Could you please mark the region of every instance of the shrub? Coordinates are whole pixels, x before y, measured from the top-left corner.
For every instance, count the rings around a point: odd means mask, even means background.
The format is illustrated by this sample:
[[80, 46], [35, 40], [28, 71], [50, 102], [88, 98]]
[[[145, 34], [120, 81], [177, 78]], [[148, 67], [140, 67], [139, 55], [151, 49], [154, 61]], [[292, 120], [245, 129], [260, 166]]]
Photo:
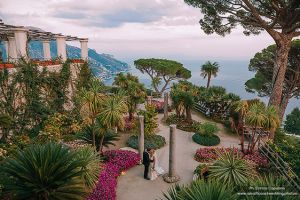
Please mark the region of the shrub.
[[146, 110], [142, 110], [137, 114], [145, 116], [144, 117], [144, 130], [145, 136], [148, 136], [153, 135], [158, 126], [157, 119], [157, 113], [154, 105], [151, 105], [149, 104], [145, 106]]
[[104, 152], [105, 163], [101, 171], [99, 176], [99, 180], [95, 188], [92, 193], [87, 199], [90, 200], [96, 200], [100, 199], [111, 200], [116, 200], [116, 194], [117, 178], [120, 174], [122, 171], [127, 170], [136, 165], [139, 163], [140, 159], [139, 155], [135, 153], [130, 151], [120, 150], [114, 150], [112, 151], [108, 151]]
[[[145, 148], [151, 148], [158, 149], [162, 147], [166, 144], [165, 138], [163, 136], [157, 135], [153, 135], [151, 136], [145, 137], [145, 142], [144, 140], [145, 146]], [[134, 135], [128, 139], [127, 144], [128, 146], [134, 148], [134, 149], [138, 149], [138, 136]]]
[[203, 170], [207, 170], [206, 169], [208, 170], [209, 165], [205, 164], [201, 164], [199, 165], [198, 165], [194, 171], [194, 174], [198, 176], [198, 178], [200, 178], [201, 179], [203, 174]]
[[71, 199], [82, 199], [88, 190], [93, 187], [96, 179], [99, 167], [99, 157], [92, 149], [84, 150], [72, 151], [64, 145], [56, 143], [49, 143], [42, 145], [32, 145], [17, 153], [11, 157], [6, 159], [1, 168], [3, 173], [10, 178], [10, 182], [4, 186], [6, 191], [18, 199], [60, 199], [64, 200]]
[[219, 129], [215, 123], [207, 122], [204, 123], [196, 127], [197, 132], [201, 134], [206, 136], [211, 137], [216, 133], [220, 130]]
[[216, 135], [213, 134], [212, 136], [203, 135], [198, 133], [195, 133], [192, 138], [194, 142], [196, 142], [198, 144], [205, 146], [214, 146], [219, 144], [220, 142], [220, 138]]
[[[88, 125], [82, 129], [81, 133], [77, 134], [76, 137], [81, 140], [85, 141], [87, 143], [92, 145], [93, 143], [93, 134], [92, 129], [93, 129], [91, 125]], [[104, 135], [102, 146], [107, 147], [109, 147], [109, 145], [115, 146], [114, 142], [118, 141], [120, 137], [120, 136], [113, 131], [111, 130], [109, 130], [105, 132]], [[100, 145], [101, 135], [97, 134], [95, 136], [95, 140], [96, 150], [99, 151], [100, 147]]]
[[63, 141], [66, 142], [74, 141], [78, 138], [77, 137], [76, 135], [68, 134], [67, 135], [63, 135], [62, 138]]
[[198, 127], [202, 124], [201, 123], [193, 120], [192, 122], [188, 122], [184, 117], [179, 117], [175, 114], [171, 114], [167, 119], [166, 122], [168, 125], [172, 124], [176, 124], [178, 129], [188, 132], [196, 132]]

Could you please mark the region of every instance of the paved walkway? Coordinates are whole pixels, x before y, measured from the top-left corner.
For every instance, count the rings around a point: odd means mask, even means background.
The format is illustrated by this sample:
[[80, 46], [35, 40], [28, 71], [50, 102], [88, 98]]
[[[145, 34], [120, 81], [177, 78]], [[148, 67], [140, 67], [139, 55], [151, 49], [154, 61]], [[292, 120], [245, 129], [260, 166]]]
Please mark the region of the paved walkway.
[[[133, 168], [126, 172], [126, 174], [119, 177], [118, 181], [117, 192], [117, 200], [153, 200], [158, 199], [162, 196], [162, 192], [167, 190], [172, 184], [165, 183], [161, 177], [153, 181], [143, 180], [143, 165], [140, 165]], [[193, 172], [198, 164], [193, 158], [194, 155], [197, 149], [203, 146], [197, 144], [192, 141], [192, 133], [185, 132], [177, 129], [176, 136], [176, 172], [180, 175], [181, 179], [180, 184], [186, 184], [192, 182]], [[164, 136], [166, 139], [167, 145], [161, 149], [158, 150], [157, 153], [159, 164], [167, 173], [168, 168], [169, 136], [169, 127], [164, 125], [161, 122], [159, 125], [159, 130], [158, 134]], [[222, 146], [226, 147], [237, 146], [239, 141], [237, 137], [231, 136], [224, 133], [221, 130], [218, 134], [222, 142], [217, 146]], [[204, 121], [204, 119], [198, 115], [193, 114], [193, 119], [200, 121]], [[159, 121], [163, 118], [163, 114], [158, 114]], [[219, 126], [222, 127], [221, 123]]]

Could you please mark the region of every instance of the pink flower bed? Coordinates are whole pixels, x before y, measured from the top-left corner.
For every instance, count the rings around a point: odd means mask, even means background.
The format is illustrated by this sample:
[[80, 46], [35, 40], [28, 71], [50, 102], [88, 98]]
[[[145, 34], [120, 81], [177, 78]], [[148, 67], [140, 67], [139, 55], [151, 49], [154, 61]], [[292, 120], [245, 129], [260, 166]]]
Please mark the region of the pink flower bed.
[[121, 172], [127, 170], [136, 165], [139, 163], [140, 159], [139, 155], [133, 152], [124, 150], [111, 150], [113, 151], [108, 151], [104, 152], [104, 156], [106, 161], [99, 175], [99, 180], [95, 188], [92, 193], [87, 199], [88, 200], [116, 200], [116, 193], [117, 179]]
[[238, 154], [239, 152], [238, 148], [220, 148], [216, 147], [218, 148], [201, 148], [197, 150], [195, 156], [194, 156], [196, 161], [201, 162], [210, 162], [216, 160], [218, 157], [218, 153], [216, 152], [222, 152], [220, 153], [227, 152], [233, 150], [235, 154]]
[[[221, 152], [221, 153], [230, 151], [233, 149], [234, 153], [234, 154], [238, 155], [238, 154], [242, 156], [243, 155], [242, 152], [241, 152], [237, 149], [239, 148], [201, 148], [197, 150], [195, 156], [194, 156], [196, 161], [201, 162], [211, 162], [217, 159], [218, 159], [218, 153], [216, 152]], [[258, 167], [266, 167], [268, 166], [268, 162], [267, 158], [262, 155], [258, 152], [257, 151], [252, 154], [247, 154], [242, 158], [253, 163]]]
[[244, 159], [252, 162], [258, 167], [267, 167], [268, 165], [268, 159], [262, 155], [258, 152], [257, 151], [252, 154], [245, 155]]

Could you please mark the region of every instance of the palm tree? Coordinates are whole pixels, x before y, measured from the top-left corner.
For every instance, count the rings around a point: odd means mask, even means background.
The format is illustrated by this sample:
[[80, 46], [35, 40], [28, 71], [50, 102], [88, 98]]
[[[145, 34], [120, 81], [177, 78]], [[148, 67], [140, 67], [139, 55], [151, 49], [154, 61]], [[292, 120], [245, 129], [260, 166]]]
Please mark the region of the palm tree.
[[219, 157], [216, 161], [209, 169], [209, 178], [215, 179], [218, 182], [230, 188], [230, 187], [234, 186], [235, 187], [244, 186], [248, 184], [251, 179], [256, 177], [256, 174], [254, 168], [248, 162], [241, 158], [239, 154], [235, 154], [233, 150], [228, 152], [223, 152], [225, 153], [218, 152], [219, 156]]
[[137, 76], [134, 76], [127, 72], [126, 76], [123, 74], [118, 74], [115, 78], [113, 85], [119, 86], [118, 87], [122, 90], [123, 90], [125, 94], [127, 97], [127, 101], [126, 101], [128, 108], [129, 119], [132, 120], [137, 109], [137, 105], [145, 101], [146, 94], [146, 90], [143, 84], [140, 83]]
[[274, 139], [274, 135], [276, 128], [280, 127], [280, 118], [276, 109], [274, 106], [268, 106], [264, 112], [266, 116], [266, 120], [264, 124], [264, 128], [270, 132], [269, 138], [272, 139]]
[[258, 132], [258, 129], [262, 129], [265, 124], [267, 120], [265, 113], [266, 107], [263, 102], [257, 102], [259, 103], [254, 103], [250, 106], [248, 111], [245, 117], [245, 122], [248, 126], [252, 127], [252, 133], [249, 142], [248, 149], [248, 153], [253, 153], [253, 151], [257, 142], [258, 141], [259, 141], [261, 136]]
[[249, 109], [249, 105], [247, 100], [244, 100], [236, 102], [233, 106], [235, 109], [235, 111], [239, 113], [238, 121], [237, 130], [241, 130], [241, 136], [240, 140], [241, 144], [241, 149], [243, 153], [245, 153], [244, 144], [245, 139], [244, 136], [244, 121], [245, 116]]
[[210, 83], [212, 76], [216, 77], [219, 70], [219, 64], [216, 62], [210, 63], [212, 62], [208, 61], [206, 63], [201, 66], [201, 74], [200, 74], [205, 80], [206, 76], [208, 80], [207, 81], [207, 89], [210, 85]]
[[[112, 131], [113, 130], [108, 130], [108, 131], [104, 133], [104, 137], [102, 145], [103, 147], [107, 147], [110, 145], [111, 145], [115, 146], [114, 142], [119, 140], [119, 135]], [[93, 128], [91, 125], [87, 125], [89, 126], [84, 127], [80, 134], [77, 135], [78, 138], [85, 141], [90, 144], [93, 144]], [[102, 133], [102, 130], [99, 130], [100, 126], [96, 126], [96, 135], [95, 136], [96, 150], [101, 152], [100, 145], [101, 138], [101, 134], [97, 134], [98, 133]]]
[[10, 180], [5, 186], [6, 190], [16, 199], [35, 199], [40, 200], [59, 199], [63, 200], [74, 199], [83, 199], [87, 192], [88, 192], [94, 187], [97, 180], [98, 180], [99, 166], [99, 157], [93, 149], [85, 149], [73, 151], [63, 144], [51, 143], [52, 142], [42, 145], [33, 145], [21, 151], [21, 150], [11, 157], [6, 159], [1, 169]]
[[[128, 108], [126, 104], [126, 100], [124, 96], [120, 95], [116, 95], [108, 96], [103, 103], [100, 111], [97, 117], [98, 123], [102, 125], [102, 126], [106, 131], [110, 129], [120, 129], [122, 130], [124, 128], [125, 124], [124, 114], [126, 114], [128, 110]], [[104, 132], [101, 136], [100, 147], [100, 151], [102, 148], [102, 146], [104, 138]]]
[[103, 88], [99, 80], [95, 79], [93, 79], [90, 85], [89, 90], [83, 89], [80, 94], [79, 97], [81, 105], [80, 108], [80, 113], [82, 117], [86, 124], [91, 124], [93, 128], [93, 145], [95, 148], [95, 137], [96, 131], [95, 133], [96, 125], [96, 120], [98, 116], [101, 111], [101, 108], [103, 104], [104, 98], [105, 100], [105, 95], [100, 92]]

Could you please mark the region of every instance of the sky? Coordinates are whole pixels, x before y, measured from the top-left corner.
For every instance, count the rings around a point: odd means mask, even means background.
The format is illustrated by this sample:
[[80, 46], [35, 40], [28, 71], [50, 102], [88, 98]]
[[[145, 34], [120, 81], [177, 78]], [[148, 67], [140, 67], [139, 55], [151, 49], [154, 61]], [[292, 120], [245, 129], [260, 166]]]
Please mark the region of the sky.
[[[240, 27], [235, 30], [230, 34], [224, 37], [216, 35], [207, 35], [200, 29], [199, 20], [202, 16], [200, 10], [187, 5], [183, 0], [0, 0], [0, 18], [6, 23], [16, 25], [31, 26], [38, 27], [46, 31], [89, 38], [89, 48], [95, 49], [100, 53], [106, 53], [114, 55], [116, 58], [128, 60], [145, 57], [168, 58], [172, 59], [201, 60], [221, 59], [224, 60], [249, 60], [257, 52], [274, 42], [268, 34], [263, 33], [258, 36], [244, 36]], [[70, 44], [79, 46], [79, 42]]]

